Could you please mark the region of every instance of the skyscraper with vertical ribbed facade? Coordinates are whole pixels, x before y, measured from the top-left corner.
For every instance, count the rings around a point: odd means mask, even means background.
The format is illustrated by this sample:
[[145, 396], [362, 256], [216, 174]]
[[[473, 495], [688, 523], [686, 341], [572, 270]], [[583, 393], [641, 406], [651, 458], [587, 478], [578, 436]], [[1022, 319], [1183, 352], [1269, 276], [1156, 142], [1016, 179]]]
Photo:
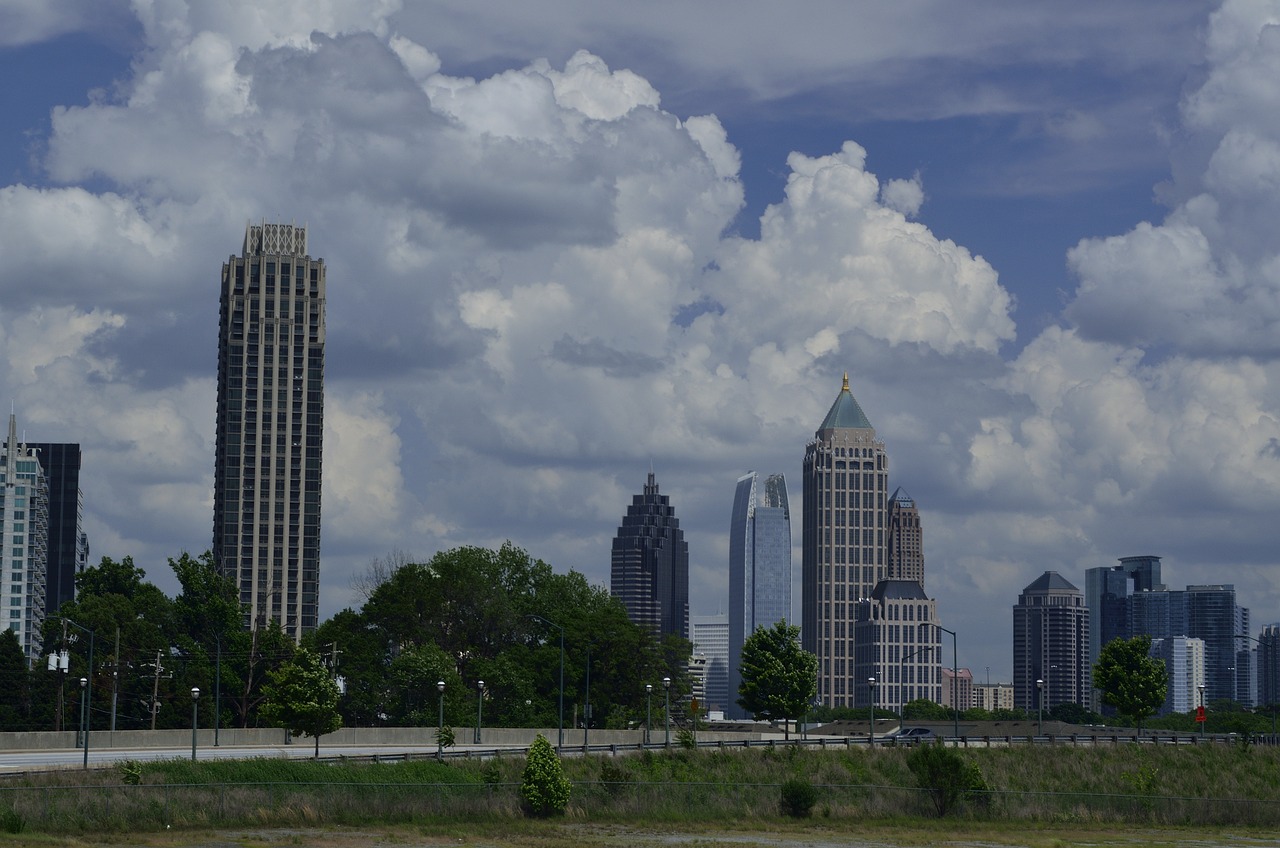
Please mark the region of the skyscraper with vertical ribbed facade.
[[247, 226], [242, 253], [223, 265], [219, 332], [213, 554], [220, 571], [234, 580], [248, 628], [275, 621], [297, 640], [317, 626], [318, 616], [325, 327], [325, 263], [308, 255], [306, 228], [265, 223]]
[[668, 496], [661, 494], [653, 472], [649, 472], [642, 494], [634, 496], [613, 541], [611, 557], [611, 594], [619, 598], [626, 608], [631, 621], [648, 629], [657, 637], [673, 634], [689, 639], [688, 547]]
[[769, 475], [761, 488], [756, 472], [751, 472], [737, 480], [731, 520], [729, 547], [729, 582], [730, 592], [729, 625], [728, 716], [743, 719], [748, 715], [736, 704], [741, 678], [739, 666], [743, 642], [758, 627], [771, 628], [778, 622], [791, 617], [791, 600], [792, 566], [789, 504], [784, 476], [780, 474]]
[[1090, 621], [1089, 611], [1081, 591], [1055, 571], [1047, 571], [1024, 589], [1013, 609], [1014, 702], [1017, 708], [1027, 710], [1049, 709], [1063, 703], [1087, 705], [1090, 697], [1091, 669], [1087, 661]]
[[923, 585], [924, 577], [923, 539], [919, 512], [913, 499], [903, 489], [897, 488], [889, 500], [888, 533], [888, 546], [886, 562], [886, 579], [915, 581]]
[[888, 459], [884, 446], [851, 392], [846, 374], [842, 389], [806, 450], [803, 469], [802, 646], [818, 657], [818, 703], [835, 707], [856, 706], [858, 680], [854, 668], [854, 609], [859, 599], [868, 598], [886, 571], [886, 534], [888, 506]]

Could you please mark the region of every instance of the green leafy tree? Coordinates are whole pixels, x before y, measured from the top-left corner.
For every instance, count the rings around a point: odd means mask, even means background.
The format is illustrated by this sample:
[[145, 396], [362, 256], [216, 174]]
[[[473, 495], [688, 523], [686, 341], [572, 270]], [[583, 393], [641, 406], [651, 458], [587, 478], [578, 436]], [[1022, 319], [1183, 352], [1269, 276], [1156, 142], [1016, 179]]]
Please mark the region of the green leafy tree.
[[0, 633], [0, 731], [24, 731], [38, 729], [30, 725], [31, 714], [30, 675], [25, 655], [14, 630], [6, 629]]
[[903, 706], [902, 714], [905, 721], [940, 721], [952, 719], [952, 709], [927, 699], [918, 699], [909, 702]]
[[1053, 719], [1066, 723], [1084, 726], [1103, 723], [1102, 717], [1080, 705], [1073, 702], [1065, 702], [1053, 706], [1046, 714]]
[[315, 737], [315, 755], [318, 759], [319, 736], [335, 731], [343, 725], [337, 706], [339, 694], [337, 686], [318, 656], [307, 648], [299, 648], [291, 660], [269, 673], [264, 689], [265, 701], [261, 709], [261, 715], [265, 720], [298, 734]]
[[520, 788], [520, 793], [525, 810], [531, 815], [541, 817], [562, 814], [566, 809], [571, 793], [571, 782], [565, 777], [559, 757], [547, 739], [539, 733], [529, 750]]
[[770, 628], [758, 627], [743, 643], [740, 662], [741, 681], [737, 703], [756, 719], [783, 720], [802, 717], [816, 693], [817, 679], [817, 657], [799, 647], [799, 627], [788, 625], [784, 619]]
[[1151, 636], [1141, 635], [1127, 639], [1121, 638], [1114, 639], [1103, 647], [1093, 668], [1093, 685], [1103, 692], [1103, 702], [1115, 708], [1121, 716], [1132, 719], [1140, 731], [1145, 719], [1154, 714], [1165, 701], [1168, 683], [1167, 670], [1162, 660], [1150, 656]]

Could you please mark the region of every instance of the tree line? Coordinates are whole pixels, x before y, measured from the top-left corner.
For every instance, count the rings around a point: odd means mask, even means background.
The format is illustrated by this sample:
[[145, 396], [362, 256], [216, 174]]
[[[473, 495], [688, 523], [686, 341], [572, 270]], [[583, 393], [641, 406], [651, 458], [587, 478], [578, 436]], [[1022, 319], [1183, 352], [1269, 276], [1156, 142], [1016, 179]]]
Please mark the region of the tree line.
[[[181, 590], [171, 599], [130, 559], [104, 559], [76, 575], [76, 596], [44, 621], [43, 654], [69, 654], [66, 672], [29, 667], [13, 632], [0, 633], [0, 730], [74, 729], [79, 726], [81, 678], [91, 681], [90, 725], [93, 730], [190, 727], [192, 687], [200, 689], [201, 724], [212, 726], [216, 689], [220, 727], [288, 726], [292, 713], [280, 700], [321, 661], [329, 679], [342, 685], [335, 710], [344, 726], [437, 726], [442, 705], [445, 725], [474, 725], [480, 696], [485, 725], [556, 728], [560, 718], [562, 635], [564, 724], [568, 728], [589, 720], [592, 727], [623, 727], [643, 724], [650, 703], [662, 704], [662, 678], [670, 678], [673, 713], [681, 712], [690, 689], [687, 668], [692, 645], [679, 637], [658, 638], [630, 621], [621, 602], [574, 570], [562, 575], [508, 542], [500, 548], [458, 547], [419, 563], [397, 555], [373, 563], [356, 585], [364, 604], [340, 611], [297, 644], [277, 625], [266, 623], [246, 631], [234, 581], [220, 574], [210, 552], [168, 559]], [[93, 669], [88, 668], [89, 633], [93, 634]]]

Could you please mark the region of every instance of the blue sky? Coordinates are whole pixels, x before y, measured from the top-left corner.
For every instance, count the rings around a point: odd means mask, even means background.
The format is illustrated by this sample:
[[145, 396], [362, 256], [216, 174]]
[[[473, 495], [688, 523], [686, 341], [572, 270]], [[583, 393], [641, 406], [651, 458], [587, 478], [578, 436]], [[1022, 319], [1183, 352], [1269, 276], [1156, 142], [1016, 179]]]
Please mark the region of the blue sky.
[[961, 638], [961, 663], [1008, 677], [1012, 605], [1020, 589], [1048, 568], [1083, 586], [1083, 569], [1133, 554], [1163, 554], [1169, 583], [1235, 582], [1257, 625], [1280, 619], [1280, 579], [1271, 517], [1280, 505], [1280, 383], [1274, 325], [1280, 314], [1280, 259], [1272, 226], [1280, 196], [1280, 2], [1085, 2], [1063, 7], [984, 0], [974, 2], [613, 4], [360, 0], [183, 3], [0, 0], [0, 65], [6, 117], [0, 142], [0, 384], [32, 439], [78, 441], [85, 447], [86, 518], [95, 555], [132, 556], [165, 586], [165, 557], [209, 546], [218, 271], [252, 219], [303, 222], [329, 273], [322, 614], [358, 602], [350, 581], [376, 557], [511, 540], [555, 565], [607, 583], [609, 539], [651, 465], [687, 529], [694, 613], [714, 612], [727, 599], [727, 525], [734, 481], [748, 470], [787, 474], [796, 506], [804, 445], [836, 396], [843, 371], [891, 455], [891, 481], [916, 497], [925, 523], [926, 587]]

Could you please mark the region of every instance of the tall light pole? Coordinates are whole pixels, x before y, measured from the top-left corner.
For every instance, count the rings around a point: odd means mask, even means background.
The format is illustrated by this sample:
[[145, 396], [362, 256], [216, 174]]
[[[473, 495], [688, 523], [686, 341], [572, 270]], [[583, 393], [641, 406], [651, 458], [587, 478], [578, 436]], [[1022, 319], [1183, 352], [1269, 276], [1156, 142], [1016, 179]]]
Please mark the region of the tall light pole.
[[439, 712], [437, 736], [437, 758], [442, 760], [443, 738], [443, 699], [445, 688], [445, 683], [442, 679], [437, 682]]
[[644, 741], [647, 746], [651, 741], [651, 698], [653, 689], [652, 684], [645, 684], [647, 703]]
[[197, 687], [191, 688], [192, 706], [192, 751], [191, 758], [193, 762], [197, 760], [197, 740], [198, 718], [198, 701], [201, 690]]
[[870, 713], [869, 747], [874, 747], [875, 723], [875, 690], [877, 681], [875, 677], [868, 677]]
[[81, 744], [87, 748], [87, 741], [85, 737], [87, 709], [86, 703], [87, 687], [88, 680], [85, 677], [80, 678], [81, 691], [81, 701], [80, 732]]
[[[1198, 686], [1200, 705], [1200, 709], [1203, 711], [1205, 707], [1205, 696], [1206, 684], [1202, 682]], [[1207, 713], [1204, 714], [1203, 719], [1200, 723], [1200, 732], [1202, 737], [1205, 735], [1207, 723]]]
[[1044, 692], [1044, 679], [1036, 679], [1038, 710], [1038, 726], [1037, 737], [1042, 735], [1043, 710]]
[[541, 616], [529, 613], [529, 617], [556, 628], [560, 633], [560, 659], [559, 700], [558, 749], [563, 748], [564, 742], [564, 671], [565, 649], [564, 644], [565, 632], [563, 627]]
[[479, 745], [481, 741], [482, 711], [483, 698], [485, 686], [483, 680], [477, 680], [477, 722], [474, 737], [474, 744]]
[[940, 631], [950, 634], [953, 639], [953, 662], [952, 695], [951, 699], [954, 719], [954, 737], [959, 738], [958, 725], [958, 719], [959, 715], [958, 706], [958, 666], [957, 643], [957, 636], [956, 632], [935, 624]]
[[589, 732], [591, 716], [590, 687], [590, 673], [591, 669], [590, 654], [590, 648], [587, 648], [586, 655], [586, 674], [585, 693], [584, 716], [584, 737], [583, 744], [585, 749], [589, 743]]
[[670, 693], [671, 677], [664, 677], [662, 682], [665, 690], [665, 737], [664, 746], [669, 748], [670, 742]]

